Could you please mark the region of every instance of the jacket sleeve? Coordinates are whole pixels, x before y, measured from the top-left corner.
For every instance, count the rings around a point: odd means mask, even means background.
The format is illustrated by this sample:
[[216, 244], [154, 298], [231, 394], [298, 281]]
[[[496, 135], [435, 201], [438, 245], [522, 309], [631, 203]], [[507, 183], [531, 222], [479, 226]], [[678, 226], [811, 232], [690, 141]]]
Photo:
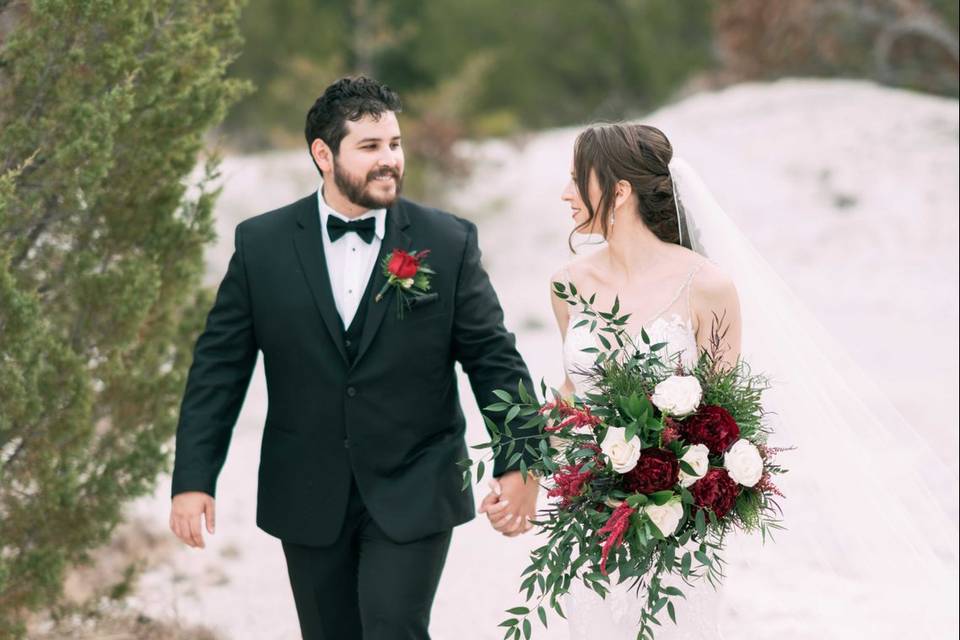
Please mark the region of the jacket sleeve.
[[172, 487], [172, 495], [188, 491], [201, 491], [214, 497], [217, 477], [224, 463], [233, 429], [237, 420], [256, 361], [258, 349], [254, 332], [241, 230], [238, 225], [235, 236], [235, 251], [229, 263], [228, 270], [219, 287], [214, 304], [208, 315], [205, 328], [197, 340], [181, 407], [176, 437], [176, 448]]
[[[463, 258], [457, 282], [453, 330], [454, 357], [460, 362], [470, 381], [472, 389], [481, 409], [498, 401], [493, 392], [497, 389], [502, 389], [517, 397], [518, 383], [523, 383], [533, 397], [534, 390], [526, 365], [517, 350], [515, 336], [505, 329], [503, 312], [496, 294], [482, 265], [476, 226], [469, 223]], [[519, 459], [509, 466], [506, 446], [494, 463], [493, 475], [497, 476], [519, 467]], [[536, 428], [524, 430], [519, 429], [527, 419], [517, 419], [510, 424], [513, 436], [520, 438], [538, 433]], [[515, 452], [521, 452], [528, 465], [532, 457], [523, 447], [527, 440], [519, 440]], [[488, 417], [502, 425], [503, 416], [485, 412]]]

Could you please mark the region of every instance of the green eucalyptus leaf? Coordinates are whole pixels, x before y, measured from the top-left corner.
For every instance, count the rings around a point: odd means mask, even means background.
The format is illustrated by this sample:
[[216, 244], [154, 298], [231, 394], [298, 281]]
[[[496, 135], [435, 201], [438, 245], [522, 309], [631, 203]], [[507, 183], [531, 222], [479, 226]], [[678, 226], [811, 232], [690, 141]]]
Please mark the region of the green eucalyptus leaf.
[[665, 490], [650, 494], [650, 498], [656, 505], [660, 506], [664, 505], [671, 500], [674, 496], [673, 490]]
[[642, 494], [633, 494], [626, 498], [626, 501], [630, 507], [637, 508], [646, 505], [649, 501], [647, 496]]
[[706, 529], [706, 521], [703, 509], [698, 509], [695, 516], [695, 526], [698, 534], [701, 538], [705, 537]]

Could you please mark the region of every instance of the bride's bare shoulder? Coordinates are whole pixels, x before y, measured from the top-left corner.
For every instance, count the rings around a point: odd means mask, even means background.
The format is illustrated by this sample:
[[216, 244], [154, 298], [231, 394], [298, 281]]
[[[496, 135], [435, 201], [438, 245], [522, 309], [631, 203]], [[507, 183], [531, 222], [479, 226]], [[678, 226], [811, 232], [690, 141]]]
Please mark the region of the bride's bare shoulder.
[[691, 302], [696, 302], [708, 308], [727, 307], [738, 301], [736, 286], [734, 282], [726, 272], [709, 260], [701, 257], [694, 276], [690, 283]]
[[571, 282], [578, 287], [589, 281], [596, 280], [596, 259], [594, 254], [583, 256], [578, 256], [569, 261], [554, 273], [551, 277], [551, 283], [558, 282], [565, 284]]
[[570, 314], [569, 306], [574, 302], [575, 298], [559, 295], [558, 290], [558, 285], [562, 285], [564, 291], [569, 294], [571, 283], [579, 291], [582, 286], [593, 277], [593, 268], [590, 262], [590, 256], [578, 256], [564, 265], [552, 274], [550, 280], [551, 303], [562, 334], [566, 334], [566, 327]]

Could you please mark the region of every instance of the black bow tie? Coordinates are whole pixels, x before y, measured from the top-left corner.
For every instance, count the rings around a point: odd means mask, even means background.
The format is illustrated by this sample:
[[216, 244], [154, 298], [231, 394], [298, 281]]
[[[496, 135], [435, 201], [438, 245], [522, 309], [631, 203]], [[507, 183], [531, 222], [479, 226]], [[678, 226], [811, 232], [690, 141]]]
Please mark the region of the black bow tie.
[[372, 217], [354, 221], [345, 221], [330, 214], [327, 218], [327, 230], [331, 241], [335, 242], [347, 232], [355, 232], [365, 243], [370, 244], [375, 236], [376, 220]]

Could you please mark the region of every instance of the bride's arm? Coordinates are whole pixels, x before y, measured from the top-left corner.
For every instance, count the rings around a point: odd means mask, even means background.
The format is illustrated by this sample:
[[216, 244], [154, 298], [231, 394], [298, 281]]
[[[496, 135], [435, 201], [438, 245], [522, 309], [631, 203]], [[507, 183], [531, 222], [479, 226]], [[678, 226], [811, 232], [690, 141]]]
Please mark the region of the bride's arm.
[[[563, 342], [566, 338], [566, 334], [569, 322], [569, 305], [563, 300], [557, 297], [553, 285], [554, 282], [565, 282], [570, 278], [565, 270], [561, 270], [553, 275], [550, 280], [550, 298], [551, 304], [558, 326], [561, 336]], [[575, 386], [565, 371], [563, 382], [559, 389], [562, 396], [568, 399], [573, 397], [575, 393]]]
[[742, 329], [739, 299], [735, 285], [731, 279], [717, 267], [707, 261], [690, 284], [690, 308], [696, 327], [696, 337], [699, 350], [710, 349], [711, 337], [718, 318], [723, 322], [717, 329], [723, 337], [721, 362], [728, 366], [734, 365], [739, 357], [741, 350], [741, 333]]

